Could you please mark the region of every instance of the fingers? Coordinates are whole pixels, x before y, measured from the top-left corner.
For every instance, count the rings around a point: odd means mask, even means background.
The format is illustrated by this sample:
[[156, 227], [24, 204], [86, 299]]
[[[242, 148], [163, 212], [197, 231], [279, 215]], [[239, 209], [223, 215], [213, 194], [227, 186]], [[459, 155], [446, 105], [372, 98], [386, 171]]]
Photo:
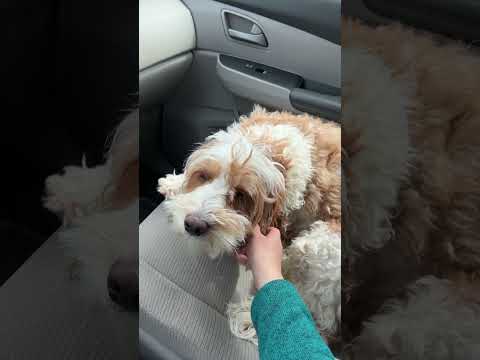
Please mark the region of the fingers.
[[255, 239], [260, 239], [264, 237], [273, 238], [280, 238], [281, 234], [279, 229], [274, 227], [272, 227], [268, 228], [268, 233], [265, 235], [262, 233], [259, 225], [256, 225], [253, 230], [252, 237]]
[[280, 231], [279, 229], [274, 227], [270, 227], [266, 236], [266, 237], [271, 238], [281, 237], [280, 236]]
[[[271, 234], [276, 236], [281, 234], [278, 228], [273, 227], [269, 227], [268, 229], [268, 233], [265, 235], [263, 236], [267, 236]], [[259, 225], [256, 225], [253, 230], [253, 234], [254, 236], [263, 235], [263, 234]]]

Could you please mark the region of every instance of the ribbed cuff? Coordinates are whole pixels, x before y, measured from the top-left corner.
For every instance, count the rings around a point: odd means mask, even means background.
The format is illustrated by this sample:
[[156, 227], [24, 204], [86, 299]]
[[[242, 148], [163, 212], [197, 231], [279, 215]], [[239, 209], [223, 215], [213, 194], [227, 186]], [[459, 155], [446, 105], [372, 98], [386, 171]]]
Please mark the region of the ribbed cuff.
[[267, 317], [278, 308], [282, 308], [283, 304], [287, 302], [294, 306], [298, 305], [305, 308], [305, 306], [298, 294], [296, 289], [289, 281], [280, 279], [271, 281], [264, 285], [255, 295], [253, 302], [252, 301], [251, 313], [254, 326], [256, 327], [261, 315]]

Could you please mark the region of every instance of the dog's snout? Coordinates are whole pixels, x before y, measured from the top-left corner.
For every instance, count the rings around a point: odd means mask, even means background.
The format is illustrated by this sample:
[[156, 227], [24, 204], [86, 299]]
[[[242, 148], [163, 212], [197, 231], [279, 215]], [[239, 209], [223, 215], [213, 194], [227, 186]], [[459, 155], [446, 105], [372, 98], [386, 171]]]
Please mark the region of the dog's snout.
[[113, 263], [110, 269], [107, 281], [109, 296], [113, 301], [127, 310], [132, 311], [138, 310], [139, 281], [138, 278], [138, 261], [120, 259]]
[[185, 217], [184, 224], [185, 230], [192, 235], [199, 236], [204, 234], [208, 231], [209, 227], [209, 224], [205, 221], [201, 219], [197, 216], [192, 214], [190, 214]]

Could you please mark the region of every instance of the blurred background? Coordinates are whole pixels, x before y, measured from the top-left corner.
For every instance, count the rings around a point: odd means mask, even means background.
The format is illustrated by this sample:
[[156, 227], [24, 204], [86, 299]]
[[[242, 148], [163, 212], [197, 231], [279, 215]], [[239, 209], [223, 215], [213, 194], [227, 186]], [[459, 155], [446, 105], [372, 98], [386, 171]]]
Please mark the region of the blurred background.
[[103, 160], [106, 139], [124, 114], [122, 110], [131, 107], [136, 101], [135, 95], [138, 91], [138, 1], [96, 1], [28, 0], [24, 1], [4, 0], [0, 5], [0, 25], [3, 52], [0, 60], [2, 127], [0, 139], [1, 188], [4, 192], [0, 206], [0, 236], [2, 242], [4, 258], [0, 262], [0, 285], [61, 225], [59, 219], [41, 206], [45, 177], [61, 170], [66, 165], [81, 164], [82, 154], [86, 155], [87, 165], [94, 165]]

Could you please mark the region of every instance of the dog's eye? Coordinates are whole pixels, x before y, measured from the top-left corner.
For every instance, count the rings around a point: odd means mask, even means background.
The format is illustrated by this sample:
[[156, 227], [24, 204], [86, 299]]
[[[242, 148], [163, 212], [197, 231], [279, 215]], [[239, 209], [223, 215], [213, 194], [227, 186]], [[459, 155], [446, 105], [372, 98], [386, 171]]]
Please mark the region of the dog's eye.
[[205, 182], [209, 180], [209, 177], [207, 173], [202, 171], [198, 172], [197, 175], [198, 179], [202, 181], [203, 182]]

